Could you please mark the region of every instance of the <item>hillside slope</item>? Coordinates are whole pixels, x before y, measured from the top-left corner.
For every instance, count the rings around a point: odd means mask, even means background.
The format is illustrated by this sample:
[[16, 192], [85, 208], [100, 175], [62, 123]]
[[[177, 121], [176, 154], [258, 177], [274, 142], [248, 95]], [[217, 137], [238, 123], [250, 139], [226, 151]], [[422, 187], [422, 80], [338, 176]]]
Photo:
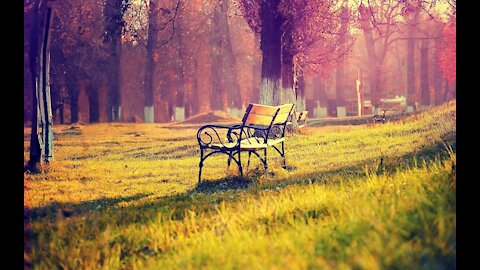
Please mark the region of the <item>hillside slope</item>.
[[[289, 134], [286, 145], [287, 170], [281, 169], [279, 156], [273, 151], [269, 152], [270, 172], [266, 176], [254, 158], [245, 178], [236, 177], [236, 167], [226, 168], [226, 156], [209, 157], [204, 168], [205, 184], [197, 185], [199, 154], [195, 137], [196, 129], [182, 126], [170, 127], [154, 124], [107, 124], [83, 125], [73, 131], [66, 126], [55, 126], [55, 159], [44, 174], [25, 174], [25, 264], [36, 269], [269, 269], [370, 269], [455, 268], [456, 256], [456, 105], [455, 101], [387, 124], [357, 126], [353, 129], [311, 128], [300, 134]], [[28, 151], [28, 139], [24, 147]]]

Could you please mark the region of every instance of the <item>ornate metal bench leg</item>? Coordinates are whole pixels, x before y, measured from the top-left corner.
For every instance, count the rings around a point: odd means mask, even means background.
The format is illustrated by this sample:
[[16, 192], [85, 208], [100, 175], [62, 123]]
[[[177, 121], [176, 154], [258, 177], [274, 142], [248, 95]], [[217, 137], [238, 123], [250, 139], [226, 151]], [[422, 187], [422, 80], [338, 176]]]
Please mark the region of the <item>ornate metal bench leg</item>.
[[252, 152], [250, 151], [248, 151], [248, 160], [247, 167], [248, 169], [250, 165], [250, 161]]
[[286, 169], [286, 161], [284, 147], [284, 142], [281, 143], [282, 147], [282, 155], [281, 153], [283, 160], [283, 168]]
[[203, 149], [201, 149], [200, 152], [200, 157], [199, 170], [198, 183], [201, 183], [201, 177], [203, 165]]
[[267, 148], [265, 148], [264, 151], [264, 163], [265, 173], [266, 173], [268, 169], [267, 156]]
[[243, 170], [241, 160], [241, 151], [238, 151], [238, 164], [239, 172], [240, 176], [243, 176]]

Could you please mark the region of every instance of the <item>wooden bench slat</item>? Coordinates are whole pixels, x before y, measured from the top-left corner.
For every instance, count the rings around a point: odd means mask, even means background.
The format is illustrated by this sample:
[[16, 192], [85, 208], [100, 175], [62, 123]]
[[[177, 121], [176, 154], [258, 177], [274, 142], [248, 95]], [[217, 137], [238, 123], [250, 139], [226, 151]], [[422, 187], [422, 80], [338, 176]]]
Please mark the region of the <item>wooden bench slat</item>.
[[258, 125], [269, 126], [272, 122], [274, 116], [269, 116], [265, 115], [255, 114], [250, 113], [245, 121], [245, 124], [248, 125]]
[[274, 116], [278, 109], [278, 107], [265, 105], [259, 104], [251, 104], [250, 103], [251, 107], [249, 112], [248, 109], [246, 113], [251, 114], [263, 115], [270, 116]]

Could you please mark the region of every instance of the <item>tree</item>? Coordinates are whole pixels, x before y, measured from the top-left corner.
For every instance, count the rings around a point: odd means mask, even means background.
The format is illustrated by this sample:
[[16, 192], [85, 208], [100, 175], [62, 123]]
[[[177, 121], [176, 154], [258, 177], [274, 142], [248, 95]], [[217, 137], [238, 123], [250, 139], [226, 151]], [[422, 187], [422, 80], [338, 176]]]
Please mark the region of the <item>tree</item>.
[[107, 117], [109, 122], [114, 121], [119, 121], [121, 118], [121, 102], [120, 79], [121, 38], [124, 29], [125, 23], [123, 16], [130, 4], [130, 0], [106, 0], [103, 11], [104, 27], [104, 33], [103, 37], [104, 41], [109, 47], [109, 54], [108, 61], [109, 65], [108, 69], [110, 72], [109, 77], [109, 85], [107, 110]]
[[444, 76], [450, 84], [454, 84], [456, 81], [456, 19], [452, 16], [445, 27], [443, 31], [444, 41], [443, 45], [438, 54], [440, 68]]
[[234, 111], [240, 110], [242, 107], [241, 101], [242, 101], [240, 89], [236, 75], [235, 58], [233, 52], [228, 21], [229, 0], [222, 0], [217, 2], [213, 9], [211, 30], [210, 35], [210, 43], [212, 46], [212, 66], [213, 86], [212, 105], [214, 109], [228, 110], [231, 109]]
[[262, 78], [260, 88], [260, 103], [276, 105], [303, 99], [296, 97], [295, 89], [298, 77], [308, 65], [316, 66], [317, 69], [331, 68], [331, 65], [321, 65], [334, 62], [337, 56], [335, 49], [339, 43], [339, 18], [335, 1], [276, 0], [271, 1], [255, 0], [240, 0], [240, 6], [242, 13], [250, 27], [260, 37], [262, 56]]
[[[33, 103], [32, 124], [30, 144], [30, 158], [26, 168], [32, 171], [37, 171], [43, 156], [43, 161], [47, 163], [53, 159], [53, 129], [50, 93], [50, 80], [49, 76], [50, 68], [50, 32], [53, 19], [53, 14], [52, 1], [44, 1], [34, 0], [32, 10], [32, 26], [30, 40], [30, 67], [32, 83], [32, 97]], [[39, 135], [39, 127], [41, 127], [41, 131]]]

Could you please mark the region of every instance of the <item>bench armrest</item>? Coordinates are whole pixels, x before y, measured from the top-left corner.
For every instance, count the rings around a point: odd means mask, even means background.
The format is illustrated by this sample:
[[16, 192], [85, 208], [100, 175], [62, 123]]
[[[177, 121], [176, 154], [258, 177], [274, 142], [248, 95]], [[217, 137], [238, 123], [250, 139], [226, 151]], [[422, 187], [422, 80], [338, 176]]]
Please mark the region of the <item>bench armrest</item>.
[[[228, 125], [208, 124], [207, 125], [201, 126], [197, 132], [197, 139], [200, 146], [207, 146], [213, 144], [220, 144], [226, 147], [226, 143], [231, 143], [237, 141], [237, 139], [232, 138], [232, 134], [236, 134], [233, 130], [240, 130], [242, 126], [241, 124]], [[223, 131], [224, 133], [226, 130], [226, 137], [221, 138], [223, 137], [218, 133]]]

